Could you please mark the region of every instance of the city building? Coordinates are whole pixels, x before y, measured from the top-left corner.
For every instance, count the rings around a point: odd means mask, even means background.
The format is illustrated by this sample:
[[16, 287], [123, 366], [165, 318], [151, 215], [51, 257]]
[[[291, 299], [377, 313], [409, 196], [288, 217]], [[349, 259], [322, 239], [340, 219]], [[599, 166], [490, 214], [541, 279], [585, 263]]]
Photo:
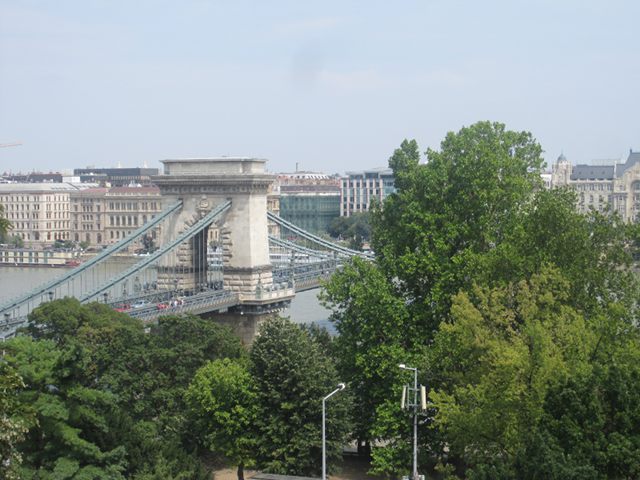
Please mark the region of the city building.
[[72, 240], [76, 242], [82, 242], [91, 245], [102, 245], [105, 241], [104, 233], [106, 209], [105, 206], [105, 199], [108, 189], [103, 187], [87, 188], [72, 193], [70, 197], [71, 205], [70, 210], [71, 222]]
[[74, 169], [74, 175], [79, 177], [82, 183], [98, 183], [104, 186], [110, 186], [115, 187], [119, 186], [140, 185], [145, 186], [152, 185], [151, 177], [158, 174], [159, 170], [156, 168], [141, 168], [137, 167], [129, 168], [98, 168], [88, 167], [84, 168]]
[[5, 216], [12, 223], [11, 235], [20, 238], [26, 247], [33, 247], [53, 243], [57, 240], [67, 241], [71, 239], [70, 213], [70, 195], [79, 190], [78, 186], [67, 183], [2, 183], [0, 187], [0, 203], [3, 207]]
[[315, 233], [322, 233], [326, 232], [331, 222], [340, 215], [340, 179], [321, 173], [309, 172], [279, 173], [277, 180], [280, 195], [279, 200], [280, 217], [307, 231]]
[[389, 168], [378, 168], [374, 169], [355, 172], [346, 172], [347, 176], [341, 179], [340, 215], [347, 217], [354, 213], [364, 212], [369, 211], [373, 202], [377, 202], [381, 204], [388, 195], [395, 192], [393, 171]]
[[[111, 187], [104, 197], [104, 243], [115, 243], [155, 217], [162, 209], [162, 202], [159, 188], [155, 186], [148, 186], [144, 187]], [[157, 232], [153, 231], [151, 236], [155, 238]]]
[[0, 183], [44, 183], [48, 182], [55, 183], [61, 183], [64, 181], [62, 173], [52, 172], [47, 173], [37, 172], [33, 172], [25, 174], [19, 173], [14, 174], [6, 172], [2, 174]]
[[[19, 237], [27, 248], [42, 248], [54, 244], [56, 240], [69, 241], [95, 246], [115, 243], [153, 218], [163, 209], [159, 190], [156, 186], [138, 187], [98, 187], [94, 184], [48, 183], [9, 183], [0, 185], [0, 203], [3, 207], [6, 217], [12, 224], [10, 235]], [[150, 235], [155, 238], [155, 231]], [[140, 248], [141, 244], [133, 247]]]
[[602, 212], [609, 209], [618, 213], [626, 222], [636, 222], [640, 220], [640, 153], [631, 150], [624, 164], [613, 160], [591, 165], [586, 164], [572, 165], [564, 155], [560, 155], [552, 168], [551, 181], [551, 187], [561, 187], [568, 186], [577, 192], [577, 207], [580, 212], [585, 213], [592, 209]]

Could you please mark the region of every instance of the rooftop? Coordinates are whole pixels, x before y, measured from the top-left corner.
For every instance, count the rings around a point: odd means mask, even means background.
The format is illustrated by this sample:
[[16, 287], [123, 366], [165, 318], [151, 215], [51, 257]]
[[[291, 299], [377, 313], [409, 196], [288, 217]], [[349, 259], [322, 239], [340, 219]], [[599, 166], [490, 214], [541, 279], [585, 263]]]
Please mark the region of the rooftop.
[[74, 184], [66, 182], [60, 183], [4, 183], [0, 184], [0, 193], [8, 193], [59, 192], [66, 192], [79, 191], [88, 188], [98, 186], [94, 184]]

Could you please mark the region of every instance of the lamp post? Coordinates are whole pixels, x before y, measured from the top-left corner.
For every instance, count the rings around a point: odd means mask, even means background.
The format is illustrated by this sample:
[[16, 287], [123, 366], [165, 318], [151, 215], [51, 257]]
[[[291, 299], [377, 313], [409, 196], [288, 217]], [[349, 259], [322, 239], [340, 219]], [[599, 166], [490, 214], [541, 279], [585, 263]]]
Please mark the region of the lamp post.
[[417, 407], [418, 409], [417, 396], [418, 389], [417, 376], [418, 372], [417, 368], [412, 367], [408, 367], [404, 364], [399, 364], [399, 368], [405, 370], [414, 371], [413, 403], [414, 412], [413, 419], [413, 465], [412, 480], [418, 480], [417, 459]]
[[325, 417], [326, 417], [325, 413], [326, 409], [325, 404], [326, 400], [338, 392], [344, 389], [346, 384], [342, 383], [339, 383], [337, 388], [322, 399], [322, 480], [326, 480], [326, 428], [325, 424], [326, 422]]

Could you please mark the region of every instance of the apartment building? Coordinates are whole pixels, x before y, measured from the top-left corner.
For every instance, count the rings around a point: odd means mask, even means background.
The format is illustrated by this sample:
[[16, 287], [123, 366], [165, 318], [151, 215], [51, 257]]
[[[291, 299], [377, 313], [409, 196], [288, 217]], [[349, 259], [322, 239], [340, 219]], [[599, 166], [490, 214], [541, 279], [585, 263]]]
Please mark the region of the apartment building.
[[353, 172], [346, 172], [346, 177], [341, 178], [340, 216], [348, 216], [354, 213], [364, 212], [369, 211], [373, 202], [382, 203], [387, 196], [395, 192], [395, 186], [393, 172], [391, 168], [377, 168], [375, 169]]
[[67, 183], [8, 183], [0, 185], [0, 203], [3, 207], [6, 217], [12, 224], [11, 235], [21, 238], [26, 247], [34, 247], [53, 243], [57, 240], [71, 240], [70, 203], [71, 195], [79, 190], [78, 186]]
[[640, 152], [630, 151], [627, 159], [623, 164], [614, 160], [591, 165], [586, 164], [572, 165], [564, 155], [560, 155], [552, 168], [551, 181], [551, 187], [569, 187], [577, 192], [577, 208], [579, 212], [585, 213], [592, 209], [599, 211], [611, 210], [616, 212], [627, 222], [640, 222]]
[[[159, 188], [155, 186], [147, 186], [143, 187], [113, 187], [109, 189], [104, 198], [105, 211], [104, 220], [104, 243], [114, 243], [125, 237], [161, 212], [162, 208], [162, 202]], [[154, 230], [152, 238], [157, 234]]]

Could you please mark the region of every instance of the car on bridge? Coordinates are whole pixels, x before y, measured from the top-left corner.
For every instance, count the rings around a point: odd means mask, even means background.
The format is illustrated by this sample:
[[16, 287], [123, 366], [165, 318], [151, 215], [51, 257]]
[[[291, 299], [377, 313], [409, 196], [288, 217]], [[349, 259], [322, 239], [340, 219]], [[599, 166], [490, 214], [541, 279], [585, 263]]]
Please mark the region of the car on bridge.
[[145, 300], [139, 300], [134, 303], [131, 306], [132, 309], [137, 309], [146, 307], [150, 305], [150, 302]]

